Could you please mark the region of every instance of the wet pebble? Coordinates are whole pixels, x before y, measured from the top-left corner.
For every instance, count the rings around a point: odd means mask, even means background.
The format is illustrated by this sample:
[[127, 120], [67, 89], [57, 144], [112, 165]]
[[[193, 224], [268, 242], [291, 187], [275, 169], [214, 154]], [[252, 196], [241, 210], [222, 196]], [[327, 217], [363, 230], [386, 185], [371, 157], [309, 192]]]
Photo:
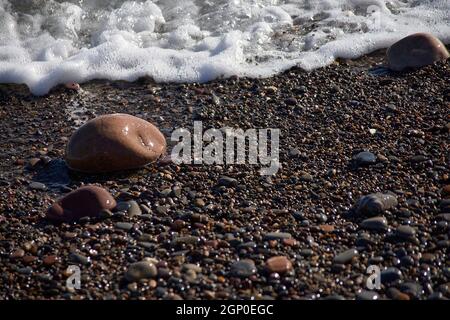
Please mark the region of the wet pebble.
[[391, 299], [396, 300], [410, 300], [410, 297], [406, 294], [395, 288], [390, 288], [387, 290], [387, 294]]
[[391, 194], [375, 193], [371, 194], [361, 197], [357, 202], [355, 211], [357, 215], [370, 216], [374, 216], [382, 213], [386, 210], [388, 210], [398, 205], [397, 197]]
[[86, 186], [76, 189], [54, 203], [47, 211], [47, 217], [52, 220], [68, 222], [79, 220], [84, 217], [98, 217], [101, 211], [106, 209], [109, 210], [116, 206], [116, 202], [110, 193], [106, 190], [100, 187], [94, 186]]
[[402, 273], [398, 268], [392, 267], [390, 267], [386, 269], [381, 271], [381, 282], [384, 283], [390, 283], [398, 280], [402, 278]]
[[33, 273], [33, 269], [30, 267], [24, 267], [20, 268], [17, 270], [20, 274], [29, 275]]
[[294, 97], [289, 97], [291, 98], [287, 98], [285, 101], [286, 105], [293, 106], [297, 105], [298, 104], [298, 100]]
[[83, 172], [99, 173], [139, 168], [149, 163], [157, 160], [166, 150], [166, 143], [164, 135], [152, 124], [144, 120], [134, 116], [126, 114], [110, 114], [97, 117], [89, 121], [74, 132], [66, 148], [66, 162], [71, 169]]
[[379, 298], [379, 296], [377, 292], [372, 291], [362, 290], [361, 292], [357, 293], [356, 298], [356, 300], [378, 300]]
[[201, 208], [205, 206], [206, 204], [204, 200], [200, 198], [196, 198], [194, 201], [194, 205], [197, 207], [200, 207]]
[[199, 238], [195, 236], [183, 236], [174, 239], [174, 244], [178, 245], [181, 244], [189, 244], [194, 245], [198, 244], [199, 240]]
[[427, 157], [423, 155], [418, 155], [411, 157], [410, 160], [412, 163], [419, 163], [424, 162], [428, 160], [428, 157]]
[[264, 235], [264, 237], [265, 240], [280, 240], [292, 238], [292, 236], [290, 233], [278, 232], [271, 232]]
[[403, 282], [405, 283], [401, 283], [398, 288], [399, 288], [400, 291], [411, 296], [412, 297], [416, 298], [420, 296], [423, 292], [423, 288], [419, 283], [411, 282]]
[[410, 226], [406, 225], [400, 225], [402, 226], [398, 226], [395, 231], [395, 236], [396, 236], [401, 239], [406, 240], [412, 240], [414, 239], [416, 234], [416, 230]]
[[404, 38], [394, 43], [387, 51], [387, 60], [390, 69], [397, 71], [402, 71], [409, 68], [419, 68], [433, 63], [437, 61], [448, 59], [450, 56], [444, 44], [436, 37], [428, 33], [415, 33]]
[[124, 211], [128, 211], [130, 209], [131, 205], [129, 202], [121, 201], [122, 202], [118, 202], [114, 209], [114, 210], [119, 212]]
[[115, 224], [115, 228], [122, 230], [128, 231], [132, 229], [133, 228], [133, 224], [128, 222], [118, 222]]
[[276, 257], [269, 258], [266, 262], [266, 268], [269, 272], [283, 274], [292, 269], [292, 264], [290, 260], [287, 257], [283, 256], [274, 256]]
[[158, 271], [156, 267], [153, 263], [146, 261], [142, 261], [131, 264], [130, 266], [129, 266], [125, 274], [125, 279], [130, 282], [136, 282], [142, 279], [148, 279], [156, 277], [158, 273]]
[[48, 255], [43, 258], [43, 264], [47, 266], [50, 266], [55, 264], [58, 258], [56, 255]]
[[87, 265], [90, 263], [90, 259], [87, 257], [81, 254], [77, 253], [71, 253], [69, 256], [69, 261], [73, 262], [74, 263], [78, 263], [83, 265]]
[[18, 249], [16, 250], [10, 254], [10, 258], [13, 259], [18, 259], [24, 257], [25, 253], [26, 252], [22, 249]]

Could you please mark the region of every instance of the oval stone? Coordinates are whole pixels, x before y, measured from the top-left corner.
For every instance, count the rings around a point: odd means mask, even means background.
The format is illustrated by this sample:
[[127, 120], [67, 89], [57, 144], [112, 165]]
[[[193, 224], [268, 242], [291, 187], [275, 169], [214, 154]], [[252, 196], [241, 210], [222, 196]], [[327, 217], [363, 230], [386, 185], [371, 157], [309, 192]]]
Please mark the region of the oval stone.
[[291, 270], [292, 268], [292, 264], [290, 260], [287, 257], [283, 256], [274, 256], [276, 257], [269, 258], [266, 262], [266, 267], [269, 272], [273, 273], [277, 273], [281, 274]]
[[142, 261], [131, 264], [128, 268], [128, 269], [125, 274], [125, 279], [130, 282], [134, 282], [138, 281], [142, 279], [148, 279], [156, 277], [158, 273], [158, 271], [156, 267], [153, 263], [146, 261]]
[[363, 220], [361, 224], [361, 227], [368, 230], [383, 231], [387, 230], [388, 228], [387, 220], [385, 217], [381, 216], [376, 216], [378, 217], [374, 217]]
[[384, 283], [388, 283], [393, 282], [402, 278], [402, 272], [397, 268], [393, 267], [389, 267], [381, 272], [381, 282]]
[[358, 256], [358, 252], [356, 249], [352, 248], [353, 249], [349, 249], [339, 254], [334, 258], [334, 262], [340, 264], [345, 264], [351, 262], [354, 257]]
[[392, 208], [397, 206], [398, 202], [396, 196], [389, 194], [378, 193], [374, 193], [361, 197], [356, 204], [356, 209], [355, 211], [357, 215], [366, 216], [374, 216]]
[[230, 269], [231, 275], [232, 275], [236, 277], [245, 278], [249, 277], [255, 273], [256, 273], [256, 267], [253, 261], [249, 259], [243, 259], [245, 260], [238, 261], [232, 264], [231, 267], [231, 271]]
[[353, 158], [354, 163], [358, 166], [368, 166], [376, 163], [377, 158], [376, 157], [373, 153], [367, 151], [363, 151], [355, 155]]
[[78, 171], [90, 173], [98, 173], [116, 171], [139, 168], [158, 159], [166, 151], [166, 140], [162, 133], [152, 124], [142, 119], [126, 114], [107, 114], [91, 120], [79, 128], [72, 136], [66, 148], [66, 162], [71, 169]]
[[80, 188], [69, 193], [57, 201], [48, 209], [47, 216], [49, 219], [63, 222], [69, 222], [78, 220], [81, 218], [86, 216], [91, 217], [95, 217], [99, 216], [100, 212], [105, 209], [110, 210], [116, 206], [116, 201], [108, 191], [100, 187], [89, 185]]
[[395, 231], [395, 235], [399, 238], [407, 240], [413, 239], [415, 237], [416, 231], [413, 227], [406, 225], [399, 225]]
[[448, 59], [450, 56], [444, 44], [438, 39], [432, 35], [427, 33], [416, 33], [406, 37], [393, 44], [387, 51], [387, 57], [389, 68], [395, 71], [401, 71], [408, 68], [419, 68], [434, 63], [434, 62]]

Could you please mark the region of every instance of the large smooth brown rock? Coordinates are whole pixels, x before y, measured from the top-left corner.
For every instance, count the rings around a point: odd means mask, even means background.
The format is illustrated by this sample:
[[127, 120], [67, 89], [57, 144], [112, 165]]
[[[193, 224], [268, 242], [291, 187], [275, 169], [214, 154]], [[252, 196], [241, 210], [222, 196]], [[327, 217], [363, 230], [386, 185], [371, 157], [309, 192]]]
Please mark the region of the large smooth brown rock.
[[431, 34], [423, 33], [416, 33], [406, 37], [393, 44], [387, 51], [387, 57], [389, 68], [395, 71], [401, 71], [409, 68], [413, 69], [418, 68], [449, 58], [450, 56], [444, 44], [438, 39]]
[[112, 210], [116, 205], [116, 201], [108, 191], [100, 187], [90, 185], [88, 186], [81, 187], [69, 193], [54, 203], [47, 211], [47, 217], [52, 220], [63, 222], [70, 222], [78, 220], [81, 218], [86, 216], [91, 217], [97, 217], [102, 210], [105, 209]]
[[79, 128], [72, 136], [67, 146], [66, 153], [66, 161], [69, 167], [74, 170], [83, 172], [96, 173], [116, 171], [138, 168], [156, 160], [166, 151], [166, 143], [165, 138], [161, 132], [152, 124], [142, 119], [126, 114], [110, 114], [97, 117], [88, 122]]

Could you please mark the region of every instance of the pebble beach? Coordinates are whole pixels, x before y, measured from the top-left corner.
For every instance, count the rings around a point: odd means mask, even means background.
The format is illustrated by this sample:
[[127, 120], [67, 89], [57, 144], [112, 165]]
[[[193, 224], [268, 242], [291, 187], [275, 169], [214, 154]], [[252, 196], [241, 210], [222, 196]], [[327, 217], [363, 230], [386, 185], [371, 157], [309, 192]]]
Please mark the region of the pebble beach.
[[[375, 72], [384, 64], [385, 50], [354, 60], [339, 60], [329, 66], [308, 72], [296, 67], [269, 78], [256, 79], [233, 77], [200, 84], [156, 83], [147, 77], [134, 82], [98, 80], [84, 83], [78, 91], [60, 85], [43, 97], [33, 96], [25, 86], [0, 84], [0, 149], [0, 299], [258, 299], [350, 299], [367, 300], [382, 299], [405, 300], [450, 298], [449, 222], [450, 218], [449, 142], [450, 70], [449, 59], [411, 72]], [[261, 176], [256, 165], [177, 165], [161, 158], [141, 168], [109, 173], [81, 173], [68, 168], [65, 158], [66, 147], [75, 130], [89, 119], [112, 113], [130, 114], [154, 124], [167, 139], [167, 151], [171, 149], [170, 133], [177, 128], [192, 128], [194, 121], [202, 121], [204, 128], [280, 128], [280, 169], [275, 176]], [[97, 215], [68, 222], [48, 219], [47, 210], [58, 199], [87, 184], [101, 187], [111, 193], [113, 206]], [[372, 264], [381, 269], [381, 289], [372, 291], [366, 287], [367, 269]], [[66, 288], [67, 267], [77, 265], [81, 271], [81, 289]]]

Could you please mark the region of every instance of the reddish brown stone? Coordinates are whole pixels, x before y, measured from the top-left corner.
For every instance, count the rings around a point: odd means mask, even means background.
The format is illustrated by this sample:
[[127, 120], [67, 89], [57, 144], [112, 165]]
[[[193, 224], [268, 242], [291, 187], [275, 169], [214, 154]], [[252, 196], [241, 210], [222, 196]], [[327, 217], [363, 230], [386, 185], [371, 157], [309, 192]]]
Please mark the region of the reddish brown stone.
[[108, 191], [100, 187], [89, 185], [91, 186], [85, 186], [71, 192], [53, 204], [48, 210], [47, 215], [49, 219], [66, 222], [75, 221], [85, 216], [93, 217], [97, 217], [102, 210], [106, 209], [110, 210], [116, 206], [116, 201]]
[[321, 224], [323, 225], [319, 225], [319, 227], [322, 231], [326, 233], [332, 232], [334, 231], [334, 227], [333, 225]]
[[266, 261], [266, 267], [269, 272], [274, 273], [284, 273], [292, 269], [292, 264], [288, 258], [284, 256], [276, 256], [271, 258]]
[[47, 266], [50, 266], [56, 263], [57, 259], [57, 256], [53, 255], [47, 255], [49, 256], [45, 256], [43, 260], [43, 264]]
[[36, 261], [37, 259], [37, 257], [31, 255], [27, 255], [23, 257], [22, 261], [27, 264], [30, 264]]
[[206, 225], [202, 223], [197, 222], [193, 224], [193, 228], [196, 229], [206, 229]]
[[178, 231], [182, 230], [185, 226], [186, 225], [185, 221], [179, 219], [177, 220], [176, 220], [172, 223], [171, 227], [174, 231]]
[[155, 280], [151, 279], [150, 279], [148, 283], [150, 288], [153, 289], [157, 287], [157, 282]]
[[95, 232], [102, 227], [98, 224], [90, 224], [86, 226], [86, 229], [90, 232]]
[[81, 90], [81, 86], [78, 83], [74, 82], [68, 82], [70, 83], [65, 83], [64, 86], [68, 89], [77, 91]]
[[226, 248], [230, 247], [230, 245], [227, 241], [223, 240], [219, 240], [218, 245], [219, 248]]
[[417, 33], [408, 36], [393, 44], [387, 51], [387, 58], [390, 70], [401, 71], [408, 68], [419, 68], [434, 63], [434, 62], [448, 59], [450, 56], [444, 44], [438, 39], [431, 34], [423, 33]]
[[395, 299], [397, 300], [401, 300], [408, 301], [410, 300], [410, 298], [407, 294], [400, 292], [396, 297]]
[[209, 240], [205, 242], [205, 245], [212, 248], [217, 249], [219, 242], [220, 241], [214, 240]]
[[12, 254], [11, 252], [10, 258], [13, 259], [19, 259], [23, 257], [24, 257], [25, 253], [25, 251], [21, 249], [19, 249], [15, 250]]
[[71, 138], [66, 149], [66, 160], [69, 167], [74, 170], [84, 172], [108, 172], [138, 168], [156, 160], [166, 151], [166, 142], [164, 137], [160, 131], [152, 124], [142, 119], [126, 114], [110, 114], [98, 117], [86, 123], [75, 132]]
[[77, 237], [77, 233], [71, 232], [65, 232], [64, 234], [64, 238], [67, 239], [73, 239]]

